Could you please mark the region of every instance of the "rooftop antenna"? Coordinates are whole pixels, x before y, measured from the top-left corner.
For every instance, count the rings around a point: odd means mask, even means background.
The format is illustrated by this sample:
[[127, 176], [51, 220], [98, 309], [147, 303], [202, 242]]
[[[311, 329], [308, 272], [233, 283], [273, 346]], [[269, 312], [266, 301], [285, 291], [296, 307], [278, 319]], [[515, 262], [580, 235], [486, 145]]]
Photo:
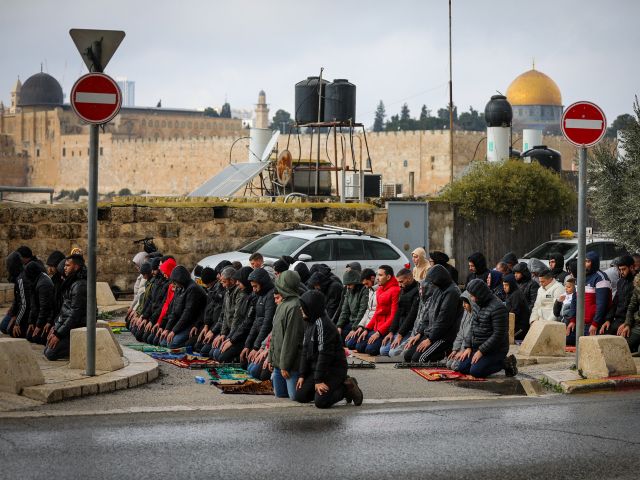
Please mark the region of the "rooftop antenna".
[[454, 177], [454, 137], [453, 133], [454, 129], [453, 116], [453, 109], [452, 74], [452, 2], [449, 0], [448, 4], [449, 6], [449, 118], [450, 122], [449, 126], [450, 148], [450, 183], [453, 183]]
[[532, 57], [532, 70], [535, 70], [535, 57]]

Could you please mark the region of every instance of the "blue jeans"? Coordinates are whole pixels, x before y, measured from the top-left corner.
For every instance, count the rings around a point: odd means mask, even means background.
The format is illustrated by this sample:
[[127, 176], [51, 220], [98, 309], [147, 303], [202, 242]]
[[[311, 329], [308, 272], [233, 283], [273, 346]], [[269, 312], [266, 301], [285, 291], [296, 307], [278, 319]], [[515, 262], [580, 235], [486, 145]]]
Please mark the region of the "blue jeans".
[[377, 339], [372, 343], [368, 344], [369, 338], [376, 332], [369, 332], [366, 337], [362, 342], [358, 342], [356, 346], [356, 350], [360, 353], [364, 353], [368, 355], [374, 356], [378, 356], [380, 353], [380, 348], [383, 340], [383, 336], [379, 335]]
[[402, 354], [404, 350], [404, 346], [409, 342], [410, 335], [405, 335], [398, 346], [392, 349], [391, 348], [393, 341], [395, 341], [398, 335], [396, 334], [393, 338], [391, 342], [388, 343], [380, 348], [380, 355], [385, 356], [394, 357]]
[[190, 329], [188, 328], [184, 330], [175, 334], [170, 344], [166, 340], [166, 338], [160, 342], [160, 346], [174, 349], [175, 348], [180, 348], [185, 346], [189, 337]]
[[9, 324], [11, 320], [11, 315], [5, 315], [1, 322], [0, 323], [0, 332], [4, 334], [9, 334], [8, 329]]
[[484, 354], [478, 362], [474, 364], [471, 363], [473, 356], [477, 350], [474, 350], [470, 356], [465, 360], [460, 362], [456, 370], [457, 371], [464, 374], [469, 374], [477, 378], [485, 378], [504, 369], [504, 361], [506, 357], [506, 353], [502, 353]]
[[283, 377], [279, 368], [274, 368], [271, 378], [275, 395], [278, 398], [289, 398], [293, 400], [295, 399], [296, 389], [296, 384], [299, 376], [298, 372], [289, 372], [291, 378], [287, 379]]

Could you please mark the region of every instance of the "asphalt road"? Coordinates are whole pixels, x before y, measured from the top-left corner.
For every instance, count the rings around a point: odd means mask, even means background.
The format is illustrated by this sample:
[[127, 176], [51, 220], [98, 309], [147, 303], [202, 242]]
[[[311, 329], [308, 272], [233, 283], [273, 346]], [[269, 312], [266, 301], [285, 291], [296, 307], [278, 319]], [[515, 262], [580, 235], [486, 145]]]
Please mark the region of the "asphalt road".
[[208, 479], [243, 478], [284, 479], [292, 478], [371, 479], [385, 478], [472, 479], [603, 479], [636, 478], [640, 467], [640, 393], [625, 393], [537, 398], [502, 398], [494, 400], [390, 407], [354, 407], [320, 411], [313, 408], [229, 411], [201, 414], [182, 412], [124, 415], [14, 419], [0, 419], [0, 477], [28, 479], [90, 479], [97, 478]]

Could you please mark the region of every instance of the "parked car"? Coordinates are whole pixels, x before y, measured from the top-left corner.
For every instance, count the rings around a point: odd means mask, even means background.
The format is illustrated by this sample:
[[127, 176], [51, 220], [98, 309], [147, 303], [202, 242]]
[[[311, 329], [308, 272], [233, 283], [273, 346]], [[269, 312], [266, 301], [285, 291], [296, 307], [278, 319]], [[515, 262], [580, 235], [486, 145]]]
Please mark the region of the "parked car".
[[[570, 259], [577, 258], [578, 252], [578, 239], [576, 235], [569, 237], [567, 234], [567, 238], [559, 238], [543, 243], [531, 251], [524, 255], [520, 261], [527, 261], [532, 258], [538, 259], [547, 265], [552, 254], [562, 254], [565, 260], [565, 264]], [[604, 234], [594, 234], [592, 235], [587, 235], [586, 244], [586, 252], [596, 251], [599, 255], [601, 268], [604, 270], [611, 266], [614, 259], [622, 255], [628, 254], [627, 250], [615, 242], [612, 238], [608, 237]]]
[[236, 251], [227, 252], [209, 256], [197, 263], [204, 268], [209, 267], [214, 268], [221, 260], [238, 261], [244, 265], [249, 265], [249, 256], [256, 251], [262, 254], [267, 264], [272, 263], [282, 256], [290, 256], [296, 261], [304, 261], [310, 269], [313, 264], [327, 264], [340, 279], [344, 273], [347, 264], [354, 261], [359, 262], [363, 268], [371, 268], [376, 270], [378, 266], [386, 264], [391, 266], [396, 273], [399, 269], [411, 267], [409, 261], [405, 255], [387, 239], [365, 234], [360, 231], [329, 226], [304, 226], [295, 229], [274, 232], [250, 243]]

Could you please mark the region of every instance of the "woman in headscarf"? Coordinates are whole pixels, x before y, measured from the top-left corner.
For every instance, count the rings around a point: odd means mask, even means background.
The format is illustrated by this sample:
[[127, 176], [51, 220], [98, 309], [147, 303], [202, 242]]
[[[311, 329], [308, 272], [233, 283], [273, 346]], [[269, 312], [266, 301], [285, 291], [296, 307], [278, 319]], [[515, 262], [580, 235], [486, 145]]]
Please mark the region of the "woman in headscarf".
[[419, 282], [423, 281], [426, 277], [429, 265], [426, 252], [424, 248], [418, 247], [412, 253], [412, 260], [414, 264], [413, 273], [414, 279]]

